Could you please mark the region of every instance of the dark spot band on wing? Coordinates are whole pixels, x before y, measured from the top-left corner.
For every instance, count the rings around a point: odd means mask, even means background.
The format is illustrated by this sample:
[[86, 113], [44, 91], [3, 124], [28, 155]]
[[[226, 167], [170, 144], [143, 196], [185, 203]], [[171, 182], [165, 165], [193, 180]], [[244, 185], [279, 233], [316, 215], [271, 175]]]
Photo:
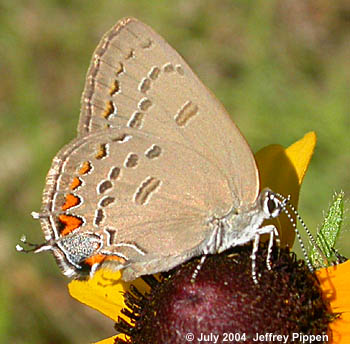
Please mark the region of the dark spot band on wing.
[[97, 190], [98, 194], [101, 194], [112, 188], [113, 186], [112, 182], [108, 180], [106, 180], [102, 181], [99, 185], [98, 183]]
[[143, 181], [136, 191], [134, 195], [134, 202], [140, 205], [143, 205], [147, 203], [152, 195], [159, 187], [161, 183], [161, 181], [153, 177], [149, 177], [144, 181]]
[[106, 207], [113, 203], [115, 201], [115, 197], [107, 196], [103, 198], [102, 198], [99, 203], [100, 206], [102, 207]]
[[150, 49], [153, 45], [153, 41], [150, 39], [145, 40], [147, 41], [142, 42], [141, 47], [143, 49]]
[[102, 222], [104, 220], [105, 216], [103, 209], [99, 208], [101, 209], [97, 209], [95, 215], [94, 220], [94, 224], [95, 226], [99, 226]]
[[141, 128], [143, 124], [143, 120], [144, 114], [142, 112], [136, 111], [132, 116], [129, 121], [127, 125], [129, 127], [139, 129]]
[[119, 64], [115, 72], [116, 74], [116, 76], [118, 76], [124, 73], [125, 73], [125, 71], [123, 63], [119, 62]]
[[150, 88], [151, 86], [151, 80], [147, 78], [144, 78], [139, 85], [139, 90], [140, 92], [145, 94]]
[[150, 159], [154, 159], [159, 157], [162, 151], [161, 147], [157, 145], [153, 144], [149, 149], [145, 151], [145, 156]]
[[116, 136], [111, 139], [112, 141], [113, 142], [124, 143], [129, 141], [132, 137], [132, 136], [125, 133], [121, 133], [123, 134], [120, 134]]
[[142, 99], [141, 99], [138, 105], [138, 108], [142, 111], [146, 112], [152, 105], [152, 103], [148, 98], [144, 98]]
[[194, 104], [190, 101], [187, 101], [174, 117], [175, 121], [178, 126], [182, 127], [186, 125], [190, 119], [198, 114], [198, 106]]
[[134, 49], [130, 49], [125, 56], [124, 59], [127, 60], [134, 58], [135, 58], [135, 51]]
[[113, 245], [116, 239], [117, 239], [116, 236], [116, 230], [108, 228], [105, 228], [104, 231], [106, 233], [107, 239], [107, 244], [108, 246]]
[[137, 167], [139, 158], [137, 154], [133, 153], [129, 153], [125, 160], [124, 165], [127, 168], [133, 168]]
[[169, 63], [165, 63], [167, 64], [163, 65], [163, 71], [166, 73], [170, 73], [174, 71], [174, 67], [173, 64]]
[[115, 166], [116, 167], [112, 167], [110, 171], [108, 176], [109, 176], [110, 179], [115, 180], [120, 176], [121, 170], [120, 168]]
[[148, 75], [151, 80], [156, 80], [158, 78], [161, 71], [159, 67], [156, 66], [152, 68]]

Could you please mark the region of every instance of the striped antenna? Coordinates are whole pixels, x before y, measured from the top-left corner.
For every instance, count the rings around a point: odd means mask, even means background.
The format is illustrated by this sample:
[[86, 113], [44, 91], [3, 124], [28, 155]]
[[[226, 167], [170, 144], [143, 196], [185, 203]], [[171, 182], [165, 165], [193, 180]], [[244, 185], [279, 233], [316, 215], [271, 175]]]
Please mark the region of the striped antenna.
[[292, 225], [295, 232], [302, 251], [307, 265], [310, 271], [314, 273], [314, 269], [308, 256], [307, 251], [303, 242], [299, 231], [294, 220], [291, 215], [287, 207], [288, 206], [295, 215], [298, 220], [304, 229], [308, 237], [310, 243], [316, 248], [323, 259], [326, 265], [330, 265], [329, 264], [328, 260], [323, 252], [312, 235], [310, 231], [301, 217], [295, 208], [290, 202], [290, 194], [287, 198], [277, 192], [276, 194], [281, 200], [282, 209], [287, 216]]

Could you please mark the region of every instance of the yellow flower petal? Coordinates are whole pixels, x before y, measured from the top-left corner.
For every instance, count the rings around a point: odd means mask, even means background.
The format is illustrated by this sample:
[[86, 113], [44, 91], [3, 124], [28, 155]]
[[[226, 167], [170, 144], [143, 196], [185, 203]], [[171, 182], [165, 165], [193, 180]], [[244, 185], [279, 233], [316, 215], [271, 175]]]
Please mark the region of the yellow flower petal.
[[100, 341], [98, 342], [93, 343], [95, 344], [115, 344], [115, 340], [118, 338], [120, 338], [124, 340], [126, 340], [128, 337], [127, 336], [123, 334], [121, 334], [114, 336]]
[[299, 184], [300, 186], [305, 175], [315, 148], [317, 140], [316, 133], [314, 132], [309, 132], [300, 140], [296, 142], [290, 146], [286, 149], [286, 153], [288, 157], [292, 163], [295, 169], [298, 179]]
[[[301, 139], [290, 146], [286, 149], [279, 145], [270, 145], [258, 151], [255, 155], [260, 176], [261, 189], [268, 187], [274, 191], [287, 197], [289, 194], [291, 197], [291, 203], [297, 208], [299, 196], [299, 190], [314, 151], [316, 143], [316, 133], [310, 132]], [[281, 246], [287, 245], [292, 246], [295, 235], [294, 231], [288, 218], [285, 214], [281, 214], [276, 220], [268, 221], [277, 226], [280, 232]]]
[[350, 266], [350, 261], [347, 262], [334, 266], [318, 270], [316, 274], [320, 282], [324, 297], [330, 303], [331, 311], [335, 313], [340, 313], [339, 318], [335, 319], [330, 325], [330, 329], [332, 333], [332, 344], [345, 344], [350, 343], [350, 290], [349, 286]]
[[[126, 307], [123, 296], [125, 291], [129, 290], [130, 283], [134, 285], [141, 291], [149, 291], [149, 286], [141, 279], [137, 279], [131, 283], [125, 282], [121, 280], [122, 273], [119, 271], [112, 271], [105, 269], [101, 269], [96, 272], [94, 276], [85, 281], [79, 280], [74, 280], [69, 283], [68, 287], [70, 295], [79, 301], [99, 311], [115, 321], [117, 321], [119, 315], [123, 317], [120, 311]], [[128, 321], [128, 316], [123, 318]]]

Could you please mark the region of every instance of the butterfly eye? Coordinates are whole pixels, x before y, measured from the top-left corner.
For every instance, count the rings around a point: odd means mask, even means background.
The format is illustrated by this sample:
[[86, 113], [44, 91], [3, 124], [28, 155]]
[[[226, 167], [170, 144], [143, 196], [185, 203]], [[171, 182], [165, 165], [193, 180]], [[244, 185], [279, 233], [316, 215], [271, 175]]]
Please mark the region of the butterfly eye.
[[276, 202], [274, 200], [270, 199], [267, 202], [268, 209], [270, 213], [273, 213], [275, 210], [277, 206]]
[[264, 211], [268, 216], [269, 218], [273, 218], [277, 217], [280, 213], [282, 209], [282, 205], [281, 202], [272, 191], [267, 191], [264, 198], [263, 205]]

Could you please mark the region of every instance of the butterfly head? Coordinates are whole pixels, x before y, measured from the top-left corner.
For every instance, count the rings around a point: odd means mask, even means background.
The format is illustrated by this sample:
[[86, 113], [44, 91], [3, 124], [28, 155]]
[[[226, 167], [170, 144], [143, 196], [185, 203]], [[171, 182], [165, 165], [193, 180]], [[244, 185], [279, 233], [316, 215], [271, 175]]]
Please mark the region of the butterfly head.
[[261, 191], [259, 198], [260, 206], [264, 214], [265, 219], [269, 219], [278, 217], [283, 209], [285, 205], [285, 199], [281, 200], [274, 192], [267, 188], [265, 188], [265, 189]]

